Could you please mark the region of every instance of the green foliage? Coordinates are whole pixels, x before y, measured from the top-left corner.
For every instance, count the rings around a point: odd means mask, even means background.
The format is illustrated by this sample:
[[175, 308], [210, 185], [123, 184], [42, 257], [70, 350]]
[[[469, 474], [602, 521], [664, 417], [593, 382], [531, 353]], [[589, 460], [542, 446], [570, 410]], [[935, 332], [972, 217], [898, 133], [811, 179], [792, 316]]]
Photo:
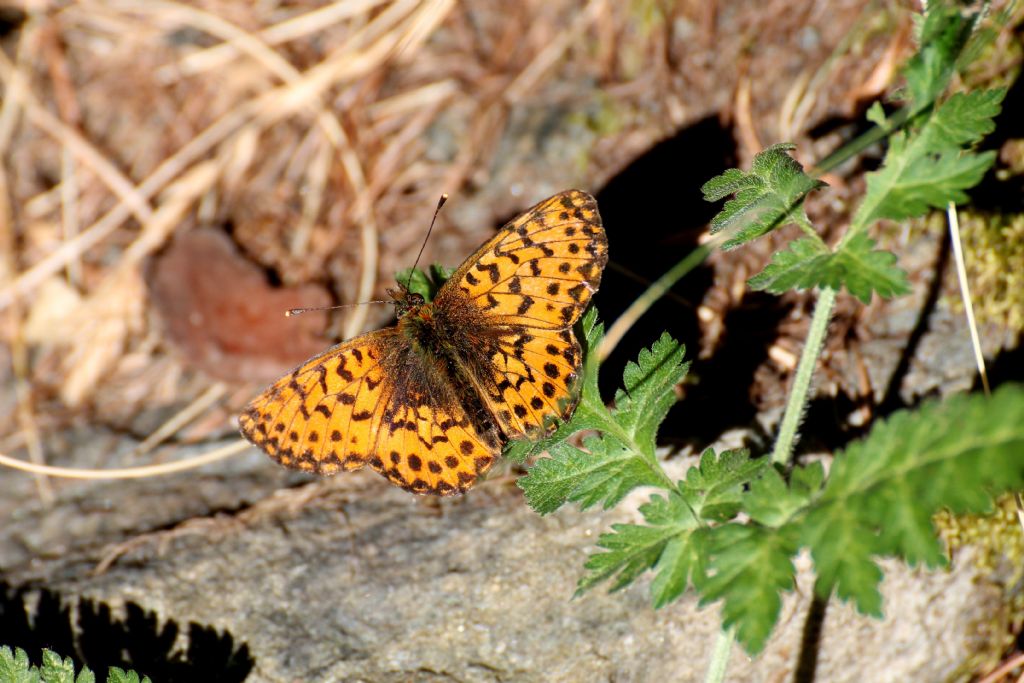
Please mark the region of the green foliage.
[[[64, 660], [57, 654], [49, 650], [43, 650], [41, 667], [31, 664], [25, 651], [19, 648], [12, 651], [8, 646], [1, 646], [0, 651], [0, 683], [95, 683], [95, 675], [85, 666], [76, 677], [73, 660], [69, 657]], [[141, 678], [135, 671], [124, 671], [116, 667], [111, 667], [106, 679], [107, 683], [150, 683], [150, 679], [145, 676]]]
[[[875, 425], [868, 437], [837, 456], [828, 481], [798, 527], [806, 540], [847, 538], [862, 539], [871, 555], [897, 555], [911, 564], [939, 565], [944, 562], [943, 550], [935, 534], [930, 517], [942, 507], [956, 514], [990, 512], [994, 494], [1024, 487], [1024, 389], [1011, 384], [1000, 389], [990, 400], [978, 395], [958, 395], [942, 403], [929, 403], [917, 411], [902, 411]], [[836, 579], [829, 581], [819, 574], [819, 589], [825, 596], [835, 586], [841, 596], [853, 597], [862, 611], [872, 613], [871, 602], [879, 600], [875, 581], [870, 592], [841, 580], [843, 571], [854, 575], [854, 583], [867, 583], [867, 577], [846, 563], [858, 561], [848, 546], [838, 545], [833, 549], [820, 545], [810, 545], [816, 563], [836, 567]]]
[[903, 74], [906, 80], [905, 92], [900, 95], [912, 103], [915, 112], [927, 108], [945, 92], [976, 27], [976, 21], [979, 15], [965, 16], [955, 2], [930, 2], [929, 11], [916, 18], [915, 36], [919, 49], [905, 64]]
[[[708, 543], [717, 530], [707, 526], [707, 522], [730, 519], [740, 511], [742, 487], [757, 477], [766, 466], [767, 459], [751, 460], [748, 452], [743, 449], [723, 452], [719, 457], [710, 448], [702, 454], [699, 467], [690, 467], [685, 480], [667, 488], [669, 496], [654, 495], [640, 509], [645, 525], [625, 524], [612, 525], [612, 532], [601, 535], [596, 545], [608, 551], [593, 554], [584, 566], [588, 571], [579, 582], [578, 594], [614, 576], [612, 591], [626, 586], [645, 570], [653, 569], [656, 574], [651, 588], [653, 606], [659, 608], [678, 598], [690, 584], [700, 585], [707, 577], [706, 558], [710, 555]], [[665, 488], [664, 481], [653, 484]]]
[[20, 648], [13, 652], [8, 646], [0, 646], [0, 682], [7, 683], [36, 683], [40, 680], [38, 671], [35, 667], [31, 666], [26, 652]]
[[717, 201], [734, 194], [734, 198], [726, 202], [722, 210], [711, 222], [712, 234], [729, 229], [732, 235], [722, 244], [722, 249], [729, 249], [750, 241], [786, 224], [807, 222], [803, 207], [804, 197], [812, 190], [825, 184], [806, 175], [801, 165], [788, 154], [796, 145], [781, 142], [755, 155], [750, 173], [735, 169], [730, 169], [706, 182], [701, 189], [706, 201]]
[[850, 293], [866, 304], [870, 303], [872, 292], [876, 292], [885, 299], [908, 293], [910, 289], [905, 271], [896, 266], [896, 256], [888, 251], [874, 249], [875, 243], [863, 232], [856, 235], [836, 252], [832, 252], [818, 239], [804, 238], [791, 242], [788, 248], [775, 252], [770, 265], [747, 281], [751, 288], [781, 294], [791, 289], [803, 290], [818, 287], [828, 287], [837, 290], [845, 286]]
[[[683, 362], [684, 348], [665, 333], [651, 348], [642, 351], [636, 363], [628, 363], [624, 373], [624, 387], [616, 393], [614, 410], [606, 408], [598, 393], [596, 363], [584, 366], [580, 403], [571, 419], [560, 427], [546, 440], [517, 448], [514, 455], [547, 450], [551, 457], [539, 461], [519, 483], [530, 506], [542, 514], [552, 512], [567, 501], [578, 502], [583, 509], [602, 503], [606, 509], [617, 503], [630, 491], [640, 486], [658, 486], [665, 479], [655, 459], [655, 440], [657, 429], [676, 399], [674, 388], [685, 376], [689, 364]], [[596, 311], [592, 310], [585, 319], [583, 339], [588, 349], [597, 348], [604, 328], [596, 323]], [[598, 434], [584, 438], [584, 451], [565, 440], [573, 434], [586, 430], [598, 430]]]
[[427, 302], [432, 301], [437, 292], [447, 279], [454, 273], [455, 269], [449, 268], [439, 264], [430, 265], [429, 272], [416, 268], [407, 268], [396, 272], [396, 280], [401, 286], [405, 286], [410, 292], [422, 295]]
[[[584, 567], [589, 571], [578, 583], [577, 595], [610, 577], [617, 575], [612, 587], [613, 591], [629, 585], [638, 575], [660, 563], [661, 569], [656, 580], [658, 584], [656, 603], [664, 604], [678, 596], [687, 585], [691, 574], [704, 574], [698, 565], [707, 552], [701, 552], [703, 534], [693, 535], [698, 528], [698, 523], [693, 513], [678, 496], [664, 497], [655, 495], [639, 509], [647, 525], [617, 524], [612, 526], [612, 533], [602, 534], [596, 545], [608, 551], [591, 555]], [[676, 542], [671, 553], [665, 553], [669, 542]]]
[[[890, 137], [890, 146], [881, 169], [867, 176], [868, 191], [854, 218], [854, 226], [865, 226], [878, 219], [887, 218], [897, 220], [922, 215], [930, 208], [944, 209], [949, 202], [962, 203], [968, 199], [964, 191], [976, 185], [995, 160], [995, 152], [974, 153], [963, 150], [976, 143], [994, 129], [994, 119], [999, 113], [1005, 89], [990, 90], [955, 94], [909, 130], [895, 133]], [[874, 121], [884, 126], [886, 122], [878, 108], [873, 113]]]
[[889, 147], [881, 169], [867, 176], [867, 192], [855, 215], [848, 233], [833, 251], [817, 236], [803, 211], [805, 195], [822, 184], [805, 174], [801, 166], [787, 154], [794, 146], [787, 143], [772, 146], [756, 156], [749, 174], [733, 168], [705, 183], [704, 197], [711, 202], [735, 194], [712, 221], [712, 233], [728, 228], [734, 233], [722, 248], [734, 247], [788, 223], [796, 223], [808, 234], [774, 255], [771, 264], [748, 281], [752, 288], [780, 294], [791, 289], [826, 287], [837, 290], [843, 287], [866, 304], [874, 291], [886, 299], [909, 291], [906, 275], [896, 264], [895, 256], [876, 247], [863, 231], [880, 218], [898, 220], [922, 215], [931, 209], [945, 209], [949, 202], [967, 202], [966, 190], [976, 185], [995, 161], [995, 151], [976, 153], [969, 150], [994, 129], [994, 118], [999, 114], [1005, 89], [957, 93], [938, 103], [970, 41], [976, 19], [963, 16], [955, 5], [938, 2], [917, 26], [921, 47], [904, 69], [906, 106], [889, 120], [877, 103], [868, 118], [889, 134]]
[[[763, 649], [779, 616], [783, 594], [795, 585], [794, 555], [807, 548], [814, 562], [817, 595], [852, 601], [863, 614], [882, 615], [880, 557], [897, 557], [912, 565], [939, 566], [946, 560], [931, 520], [937, 511], [985, 512], [999, 493], [1024, 488], [1024, 386], [1005, 386], [992, 397], [965, 395], [900, 412], [874, 424], [868, 436], [835, 454], [828, 476], [820, 463], [788, 469], [743, 451], [705, 452], [683, 481], [672, 482], [654, 455], [656, 432], [676, 398], [674, 388], [687, 373], [682, 347], [665, 334], [626, 368], [613, 410], [605, 407], [598, 392], [596, 348], [603, 331], [591, 309], [578, 333], [586, 348], [580, 403], [574, 416], [545, 441], [509, 447], [519, 457], [548, 451], [519, 483], [531, 507], [545, 515], [567, 502], [611, 507], [639, 486], [657, 489], [639, 509], [641, 522], [614, 525], [597, 540], [598, 550], [587, 559], [578, 594], [607, 581], [612, 591], [626, 587], [650, 569], [652, 604], [661, 608], [693, 588], [703, 604], [720, 602], [724, 625], [752, 655]], [[877, 249], [866, 228], [880, 219], [898, 220], [963, 200], [993, 162], [993, 152], [975, 153], [972, 148], [993, 129], [1005, 90], [944, 94], [967, 50], [976, 20], [961, 14], [957, 6], [936, 0], [918, 27], [921, 47], [905, 68], [904, 108], [887, 119], [879, 106], [868, 115], [878, 126], [867, 141], [890, 140], [884, 163], [867, 180], [867, 190], [845, 236], [829, 249], [803, 212], [806, 194], [823, 186], [790, 157], [791, 144], [776, 145], [755, 156], [750, 173], [731, 169], [704, 184], [704, 197], [713, 202], [734, 194], [712, 222], [712, 232], [727, 231], [723, 249], [738, 246], [791, 222], [805, 233], [774, 256], [770, 265], [749, 281], [752, 287], [776, 293], [815, 287], [830, 290], [820, 300], [811, 329], [826, 330], [835, 291], [844, 288], [866, 304], [875, 292], [886, 298], [909, 292], [907, 278], [891, 252]], [[810, 383], [810, 371], [789, 401], [780, 434], [791, 433], [778, 441], [773, 459], [787, 463]], [[798, 367], [811, 368], [820, 347], [816, 336]], [[565, 440], [578, 432], [587, 432], [581, 447]]]
[[798, 549], [795, 539], [782, 531], [753, 525], [731, 523], [716, 528], [710, 551], [710, 577], [699, 587], [702, 606], [717, 600], [722, 600], [723, 628], [735, 628], [737, 640], [753, 655], [761, 650], [777, 620], [781, 605], [780, 591], [793, 589], [795, 570], [791, 559]]
[[767, 458], [751, 459], [749, 451], [742, 449], [724, 451], [717, 457], [713, 449], [709, 448], [703, 452], [698, 466], [689, 469], [685, 480], [678, 483], [679, 492], [687, 504], [699, 518], [712, 521], [721, 521], [732, 519], [741, 509], [741, 494], [744, 485], [758, 478], [769, 463]]
[[[809, 547], [817, 572], [816, 591], [825, 599], [835, 591], [841, 599], [853, 600], [862, 613], [881, 615], [881, 596], [878, 586], [883, 575], [874, 558], [893, 555], [913, 564], [941, 565], [945, 559], [930, 518], [942, 507], [958, 513], [989, 511], [995, 494], [1024, 487], [1024, 387], [1007, 385], [990, 399], [979, 395], [960, 395], [943, 402], [931, 402], [914, 411], [902, 411], [875, 425], [868, 437], [837, 454], [825, 484], [820, 465], [795, 469], [788, 485], [771, 469], [744, 495], [743, 507], [754, 523], [746, 526], [731, 524], [715, 529], [711, 553], [711, 571], [718, 571], [701, 590], [704, 599], [724, 599], [728, 625], [737, 625], [739, 639], [753, 653], [764, 643], [759, 636], [772, 626], [770, 594], [789, 588], [779, 570], [784, 552], [794, 553], [798, 547]], [[731, 527], [735, 528], [722, 538], [716, 533]], [[761, 563], [748, 565], [756, 555]]]

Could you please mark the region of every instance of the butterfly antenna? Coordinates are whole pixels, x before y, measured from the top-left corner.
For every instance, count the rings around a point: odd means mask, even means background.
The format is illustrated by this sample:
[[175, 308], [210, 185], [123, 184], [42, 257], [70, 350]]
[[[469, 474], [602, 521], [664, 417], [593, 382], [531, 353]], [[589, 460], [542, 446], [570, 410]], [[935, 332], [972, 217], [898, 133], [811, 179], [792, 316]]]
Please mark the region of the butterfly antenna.
[[422, 255], [437, 217], [441, 209], [447, 200], [449, 195], [444, 192], [440, 197], [436, 208], [427, 234], [411, 269], [404, 288], [407, 292], [408, 290], [414, 273], [419, 260]]
[[369, 304], [388, 304], [393, 302], [382, 300], [372, 300], [370, 301], [332, 306], [320, 307], [294, 308], [285, 311], [285, 317], [293, 317], [307, 312], [316, 311], [323, 311], [334, 310], [347, 307]]

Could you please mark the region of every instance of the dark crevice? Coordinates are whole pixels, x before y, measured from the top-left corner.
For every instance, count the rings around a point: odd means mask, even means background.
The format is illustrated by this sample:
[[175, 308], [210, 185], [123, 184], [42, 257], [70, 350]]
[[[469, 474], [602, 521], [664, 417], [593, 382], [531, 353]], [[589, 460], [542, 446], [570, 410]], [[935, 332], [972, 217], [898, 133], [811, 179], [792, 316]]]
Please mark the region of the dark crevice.
[[[41, 651], [45, 648], [75, 660], [76, 668], [86, 665], [103, 681], [110, 666], [135, 670], [155, 681], [179, 682], [209, 680], [228, 682], [244, 681], [255, 665], [246, 643], [236, 647], [232, 634], [191, 621], [184, 630], [174, 621], [159, 622], [157, 615], [130, 601], [124, 605], [124, 617], [114, 616], [110, 604], [82, 598], [65, 602], [59, 594], [44, 588], [14, 588], [0, 582], [0, 644], [25, 650], [33, 663], [41, 663]], [[183, 630], [188, 644], [185, 651], [177, 650], [174, 644]]]
[[[601, 289], [595, 300], [605, 324], [611, 324], [655, 280], [698, 247], [698, 240], [718, 207], [704, 200], [700, 190], [704, 182], [735, 164], [735, 142], [731, 131], [716, 117], [709, 117], [683, 129], [651, 148], [609, 181], [596, 196], [611, 247], [611, 262], [604, 273]], [[692, 359], [700, 344], [696, 308], [712, 284], [712, 269], [702, 265], [683, 278], [630, 329], [601, 368], [600, 381], [602, 395], [609, 398], [620, 385], [624, 364], [635, 359], [640, 349], [649, 346], [665, 331], [687, 346], [687, 357]], [[695, 427], [711, 426], [701, 432], [708, 433], [715, 428], [705, 421], [713, 410], [709, 405], [696, 416], [692, 412], [699, 403], [688, 400], [675, 406], [658, 433], [662, 441], [691, 438]], [[700, 368], [702, 383], [706, 376], [717, 386], [741, 387], [744, 393], [750, 379], [746, 366], [737, 373], [720, 363], [714, 370], [726, 372], [726, 376], [711, 375], [709, 368]]]
[[949, 231], [943, 230], [943, 238], [939, 247], [935, 265], [932, 270], [933, 276], [915, 325], [902, 349], [900, 358], [891, 376], [883, 398], [878, 407], [876, 413], [880, 417], [888, 415], [905, 406], [899, 393], [923, 337], [928, 332], [931, 318], [938, 303], [942, 290], [942, 285], [951, 249]]

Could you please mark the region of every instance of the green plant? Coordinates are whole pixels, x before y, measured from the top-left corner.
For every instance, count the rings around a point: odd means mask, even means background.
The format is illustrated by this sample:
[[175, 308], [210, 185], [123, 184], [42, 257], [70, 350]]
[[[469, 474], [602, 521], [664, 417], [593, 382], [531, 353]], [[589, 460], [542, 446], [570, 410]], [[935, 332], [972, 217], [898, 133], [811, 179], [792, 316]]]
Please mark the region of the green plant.
[[[76, 675], [72, 658], [62, 659], [58, 654], [46, 649], [43, 650], [41, 667], [30, 663], [27, 653], [19, 648], [12, 651], [10, 647], [0, 645], [0, 683], [95, 683], [96, 677], [86, 666]], [[106, 681], [110, 683], [149, 683], [150, 679], [146, 676], [141, 677], [134, 671], [125, 671], [116, 667], [110, 667]]]
[[[867, 176], [867, 189], [845, 233], [833, 248], [823, 241], [803, 210], [807, 193], [826, 187], [788, 155], [793, 145], [774, 145], [756, 156], [749, 172], [732, 169], [704, 184], [705, 197], [712, 202], [733, 195], [712, 223], [712, 232], [722, 233], [724, 248], [737, 247], [790, 223], [804, 232], [748, 282], [753, 288], [779, 294], [795, 288], [817, 290], [815, 313], [772, 454], [753, 457], [744, 451], [705, 452], [683, 481], [672, 481], [654, 455], [656, 432], [676, 399], [674, 389], [687, 373], [683, 347], [665, 334], [628, 366], [611, 410], [598, 394], [596, 349], [604, 331], [592, 309], [582, 321], [581, 337], [586, 345], [581, 401], [573, 418], [542, 443], [512, 443], [505, 454], [516, 459], [547, 452], [519, 482], [529, 504], [543, 515], [567, 503], [610, 508], [638, 486], [658, 489], [640, 509], [644, 523], [615, 525], [599, 539], [577, 588], [581, 592], [609, 579], [614, 591], [652, 570], [652, 605], [661, 608], [692, 587], [705, 603], [721, 601], [725, 630], [754, 655], [763, 648], [778, 618], [782, 592], [794, 588], [794, 554], [807, 547], [814, 561], [817, 596], [853, 601], [863, 614], [881, 615], [879, 556], [890, 556], [933, 567], [946, 560], [930, 519], [941, 508], [958, 513], [990, 511], [994, 494], [1024, 487], [1024, 388], [1006, 385], [992, 397], [965, 395], [899, 412], [875, 424], [866, 438], [837, 453], [827, 475], [821, 464], [790, 465], [816, 362], [837, 293], [843, 288], [866, 304], [875, 292], [886, 299], [910, 291], [895, 254], [877, 248], [866, 230], [881, 219], [901, 220], [963, 201], [994, 162], [994, 152], [975, 152], [972, 147], [993, 129], [1005, 89], [945, 94], [964, 56], [978, 52], [970, 46], [978, 16], [965, 16], [953, 5], [933, 2], [916, 27], [920, 48], [904, 68], [903, 107], [887, 117], [878, 104], [868, 114], [876, 128], [822, 162], [820, 170], [830, 168], [875, 141], [889, 139], [883, 166]], [[587, 432], [580, 448], [567, 440], [576, 432]], [[724, 664], [716, 658], [712, 677], [722, 676]]]

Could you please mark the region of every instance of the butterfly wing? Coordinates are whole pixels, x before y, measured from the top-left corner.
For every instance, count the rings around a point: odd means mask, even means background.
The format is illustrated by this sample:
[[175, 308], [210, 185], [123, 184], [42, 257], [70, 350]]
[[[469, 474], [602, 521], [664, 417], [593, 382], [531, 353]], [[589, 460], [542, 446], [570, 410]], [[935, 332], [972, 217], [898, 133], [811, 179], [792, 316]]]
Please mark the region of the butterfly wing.
[[435, 301], [439, 307], [455, 305], [451, 298], [469, 300], [486, 319], [491, 332], [485, 349], [487, 362], [475, 365], [467, 358], [468, 373], [475, 378], [486, 405], [508, 437], [531, 436], [550, 430], [556, 419], [568, 419], [578, 399], [577, 384], [582, 352], [571, 328], [589, 304], [592, 294], [598, 289], [603, 269], [607, 262], [607, 240], [594, 198], [583, 191], [569, 190], [541, 202], [502, 228], [457, 270], [439, 292]]
[[570, 328], [582, 314], [600, 283], [601, 274], [607, 261], [607, 242], [595, 199], [587, 193], [577, 190], [569, 190], [542, 201], [509, 223], [464, 262], [440, 290], [435, 300], [442, 306], [446, 297], [467, 298], [486, 314], [493, 324], [515, 325], [525, 328], [560, 330]]
[[298, 367], [250, 403], [238, 420], [243, 436], [285, 466], [324, 475], [362, 468], [366, 463], [397, 485], [419, 493], [452, 494], [467, 489], [501, 450], [493, 429], [478, 420], [471, 420], [446, 384], [430, 385], [436, 379], [393, 327], [341, 343]]

